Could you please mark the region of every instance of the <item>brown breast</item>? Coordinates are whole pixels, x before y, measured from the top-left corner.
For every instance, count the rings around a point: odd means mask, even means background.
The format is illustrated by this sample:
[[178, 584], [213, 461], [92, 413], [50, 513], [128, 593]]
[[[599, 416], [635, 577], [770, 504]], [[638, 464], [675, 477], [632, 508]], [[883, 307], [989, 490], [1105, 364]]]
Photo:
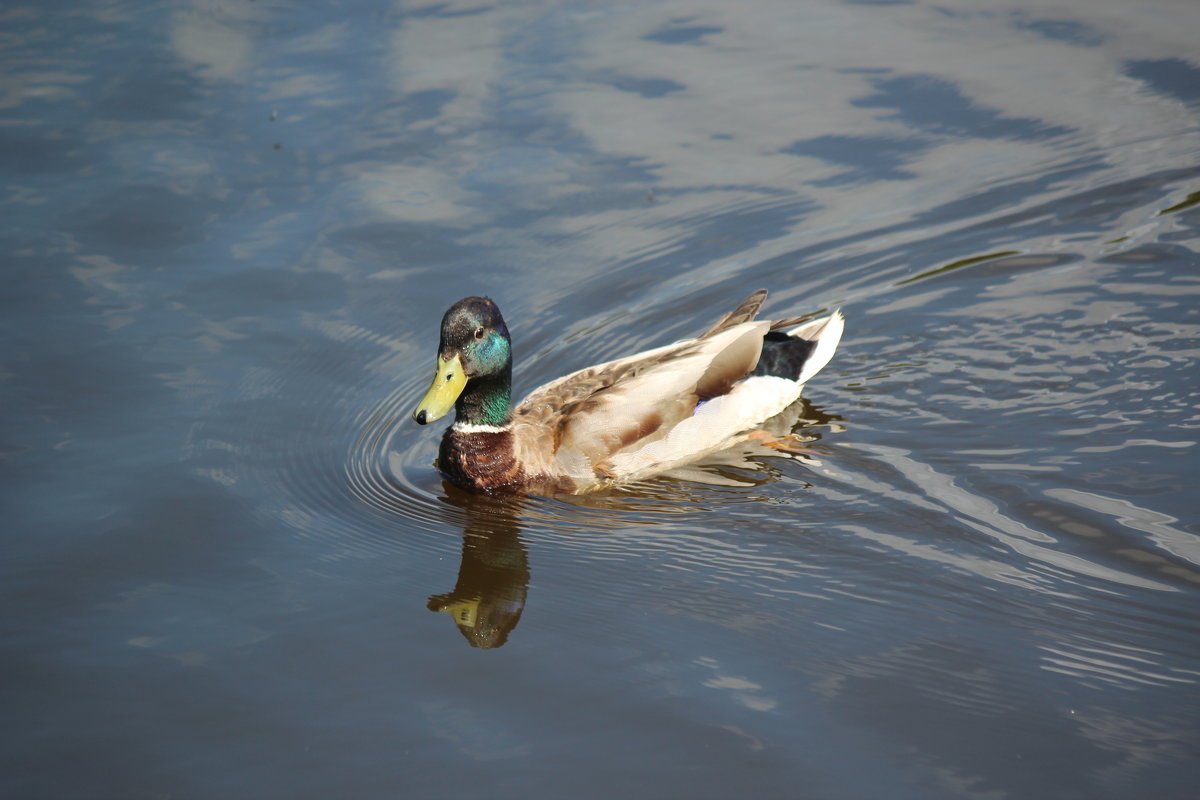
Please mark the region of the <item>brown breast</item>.
[[452, 426], [445, 431], [439, 451], [439, 469], [453, 482], [467, 488], [490, 490], [506, 488], [519, 489], [525, 482], [524, 472], [513, 456], [512, 431], [488, 432], [461, 432]]
[[477, 490], [545, 494], [574, 493], [577, 488], [574, 482], [565, 476], [552, 476], [541, 473], [528, 475], [514, 455], [512, 430], [495, 432], [485, 431], [465, 432], [457, 430], [452, 426], [446, 430], [440, 446], [438, 467], [451, 481], [465, 488]]

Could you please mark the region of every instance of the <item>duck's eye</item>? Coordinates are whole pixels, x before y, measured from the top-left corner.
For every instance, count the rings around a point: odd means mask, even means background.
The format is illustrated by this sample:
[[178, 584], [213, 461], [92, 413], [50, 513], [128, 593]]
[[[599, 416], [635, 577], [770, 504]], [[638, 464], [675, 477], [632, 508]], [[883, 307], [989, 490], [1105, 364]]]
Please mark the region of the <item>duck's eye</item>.
[[474, 331], [474, 335], [475, 339], [480, 340], [484, 339], [485, 331], [483, 327], [477, 327]]

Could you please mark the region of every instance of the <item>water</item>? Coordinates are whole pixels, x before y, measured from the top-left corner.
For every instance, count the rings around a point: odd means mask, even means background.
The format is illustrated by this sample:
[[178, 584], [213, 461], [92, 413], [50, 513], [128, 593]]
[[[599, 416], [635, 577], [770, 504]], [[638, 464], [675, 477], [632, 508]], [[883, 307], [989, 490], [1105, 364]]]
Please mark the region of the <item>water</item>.
[[[1196, 499], [1200, 342], [1200, 64], [1193, 44], [1200, 14], [1192, 3], [754, 3], [288, 4], [259, 2], [7, 4], [0, 19], [0, 168], [4, 189], [0, 464], [6, 520], [1, 566], [5, 725], [3, 797], [342, 797], [1189, 798], [1200, 776], [1200, 516]], [[726, 465], [591, 497], [488, 500], [447, 488], [431, 468], [438, 433], [406, 420], [431, 373], [441, 311], [465, 293], [496, 297], [515, 336], [517, 395], [568, 370], [696, 333], [760, 285], [775, 316], [841, 307], [849, 320], [840, 353], [810, 385], [796, 430], [809, 453], [793, 458], [731, 457]]]

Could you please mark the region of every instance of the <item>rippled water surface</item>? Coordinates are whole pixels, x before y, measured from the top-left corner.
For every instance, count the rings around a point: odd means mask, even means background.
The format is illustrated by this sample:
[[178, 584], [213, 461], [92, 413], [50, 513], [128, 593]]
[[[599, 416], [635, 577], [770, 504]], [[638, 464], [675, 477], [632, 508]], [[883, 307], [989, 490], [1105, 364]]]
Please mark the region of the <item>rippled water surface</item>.
[[[1181, 2], [674, 2], [20, 3], [0, 10], [0, 176], [4, 202], [0, 459], [4, 797], [221, 798], [1193, 798], [1200, 779], [1200, 369], [1200, 5]], [[589, 497], [481, 498], [445, 486], [432, 467], [439, 433], [407, 420], [432, 371], [441, 311], [466, 293], [496, 298], [514, 335], [516, 394], [570, 370], [697, 333], [759, 286], [775, 317], [841, 307], [849, 320], [839, 354], [809, 386], [794, 428], [806, 452], [788, 457], [733, 452], [721, 463]]]

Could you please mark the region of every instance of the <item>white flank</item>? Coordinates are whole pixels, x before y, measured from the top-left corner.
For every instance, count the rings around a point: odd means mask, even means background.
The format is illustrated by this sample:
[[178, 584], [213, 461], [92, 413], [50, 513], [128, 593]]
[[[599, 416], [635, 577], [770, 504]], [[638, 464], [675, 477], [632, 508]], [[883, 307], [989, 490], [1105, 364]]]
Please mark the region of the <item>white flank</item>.
[[743, 433], [786, 408], [799, 397], [801, 387], [798, 382], [774, 376], [754, 376], [744, 380], [725, 395], [713, 399], [701, 406], [694, 415], [678, 423], [667, 436], [631, 452], [617, 454], [611, 459], [615, 472], [629, 479], [646, 476], [694, 460], [732, 445]]

